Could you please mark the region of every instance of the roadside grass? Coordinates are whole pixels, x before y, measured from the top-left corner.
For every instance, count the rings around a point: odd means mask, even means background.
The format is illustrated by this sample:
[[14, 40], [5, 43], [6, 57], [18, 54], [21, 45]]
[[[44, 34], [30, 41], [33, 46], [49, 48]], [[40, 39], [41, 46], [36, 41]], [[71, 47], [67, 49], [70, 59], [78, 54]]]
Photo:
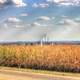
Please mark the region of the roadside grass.
[[79, 77], [80, 79], [80, 73], [76, 73], [68, 72], [61, 72], [53, 71], [41, 70], [28, 69], [18, 68], [12, 67], [14, 68], [10, 67], [1, 67], [0, 65], [0, 70], [4, 70], [15, 71], [27, 72], [32, 73], [44, 74], [53, 76], [53, 75], [57, 76], [61, 76], [72, 77]]

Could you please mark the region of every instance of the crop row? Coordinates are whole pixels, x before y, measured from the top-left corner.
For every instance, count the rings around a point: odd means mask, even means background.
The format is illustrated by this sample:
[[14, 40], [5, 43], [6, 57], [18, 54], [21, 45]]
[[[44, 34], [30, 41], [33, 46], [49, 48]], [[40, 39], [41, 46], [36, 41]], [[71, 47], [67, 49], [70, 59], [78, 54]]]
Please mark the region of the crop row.
[[62, 71], [67, 72], [67, 71], [70, 72], [80, 72], [80, 45], [42, 45], [44, 46], [38, 45], [31, 45], [33, 46], [29, 45], [0, 45], [0, 66], [18, 67], [21, 68], [21, 67], [23, 68], [27, 68], [48, 70]]

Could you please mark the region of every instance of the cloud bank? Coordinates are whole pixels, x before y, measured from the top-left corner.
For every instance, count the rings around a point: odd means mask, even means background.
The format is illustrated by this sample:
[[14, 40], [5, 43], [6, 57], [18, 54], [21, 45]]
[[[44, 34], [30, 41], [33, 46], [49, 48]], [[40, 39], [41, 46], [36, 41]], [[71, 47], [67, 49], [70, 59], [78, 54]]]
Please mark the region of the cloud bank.
[[0, 5], [8, 4], [12, 4], [16, 6], [16, 7], [20, 7], [28, 5], [22, 1], [24, 0], [0, 0]]
[[14, 17], [10, 17], [10, 19], [9, 17], [7, 21], [9, 22], [13, 22], [13, 23], [17, 22], [21, 22], [20, 21], [18, 18]]
[[61, 5], [67, 5], [65, 6], [71, 5], [80, 6], [80, 0], [47, 0], [47, 2], [54, 3]]
[[45, 3], [38, 3], [40, 4], [34, 3], [32, 6], [32, 7], [37, 8], [44, 8], [49, 7], [49, 4]]
[[43, 20], [47, 21], [51, 20], [50, 17], [46, 16], [42, 16], [38, 17], [38, 20]]

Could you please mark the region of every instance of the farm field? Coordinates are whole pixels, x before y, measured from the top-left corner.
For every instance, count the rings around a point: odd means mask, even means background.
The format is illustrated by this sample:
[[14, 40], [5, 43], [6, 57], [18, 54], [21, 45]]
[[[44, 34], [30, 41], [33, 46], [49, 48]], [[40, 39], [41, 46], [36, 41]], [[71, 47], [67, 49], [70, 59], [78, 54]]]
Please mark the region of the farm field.
[[68, 46], [68, 44], [64, 45], [66, 44], [61, 44], [57, 45], [53, 44], [55, 45], [42, 45], [44, 46], [38, 45], [0, 45], [0, 66], [14, 67], [23, 68], [37, 69], [44, 70], [58, 71], [69, 72], [80, 72], [80, 45], [73, 45], [69, 44]]

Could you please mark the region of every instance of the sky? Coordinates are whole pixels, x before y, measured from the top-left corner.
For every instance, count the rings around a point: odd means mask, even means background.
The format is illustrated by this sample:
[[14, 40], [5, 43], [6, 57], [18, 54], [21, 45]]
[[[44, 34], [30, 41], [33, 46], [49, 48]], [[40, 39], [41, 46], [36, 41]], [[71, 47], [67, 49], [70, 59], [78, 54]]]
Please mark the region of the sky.
[[0, 41], [80, 41], [80, 0], [0, 0]]

